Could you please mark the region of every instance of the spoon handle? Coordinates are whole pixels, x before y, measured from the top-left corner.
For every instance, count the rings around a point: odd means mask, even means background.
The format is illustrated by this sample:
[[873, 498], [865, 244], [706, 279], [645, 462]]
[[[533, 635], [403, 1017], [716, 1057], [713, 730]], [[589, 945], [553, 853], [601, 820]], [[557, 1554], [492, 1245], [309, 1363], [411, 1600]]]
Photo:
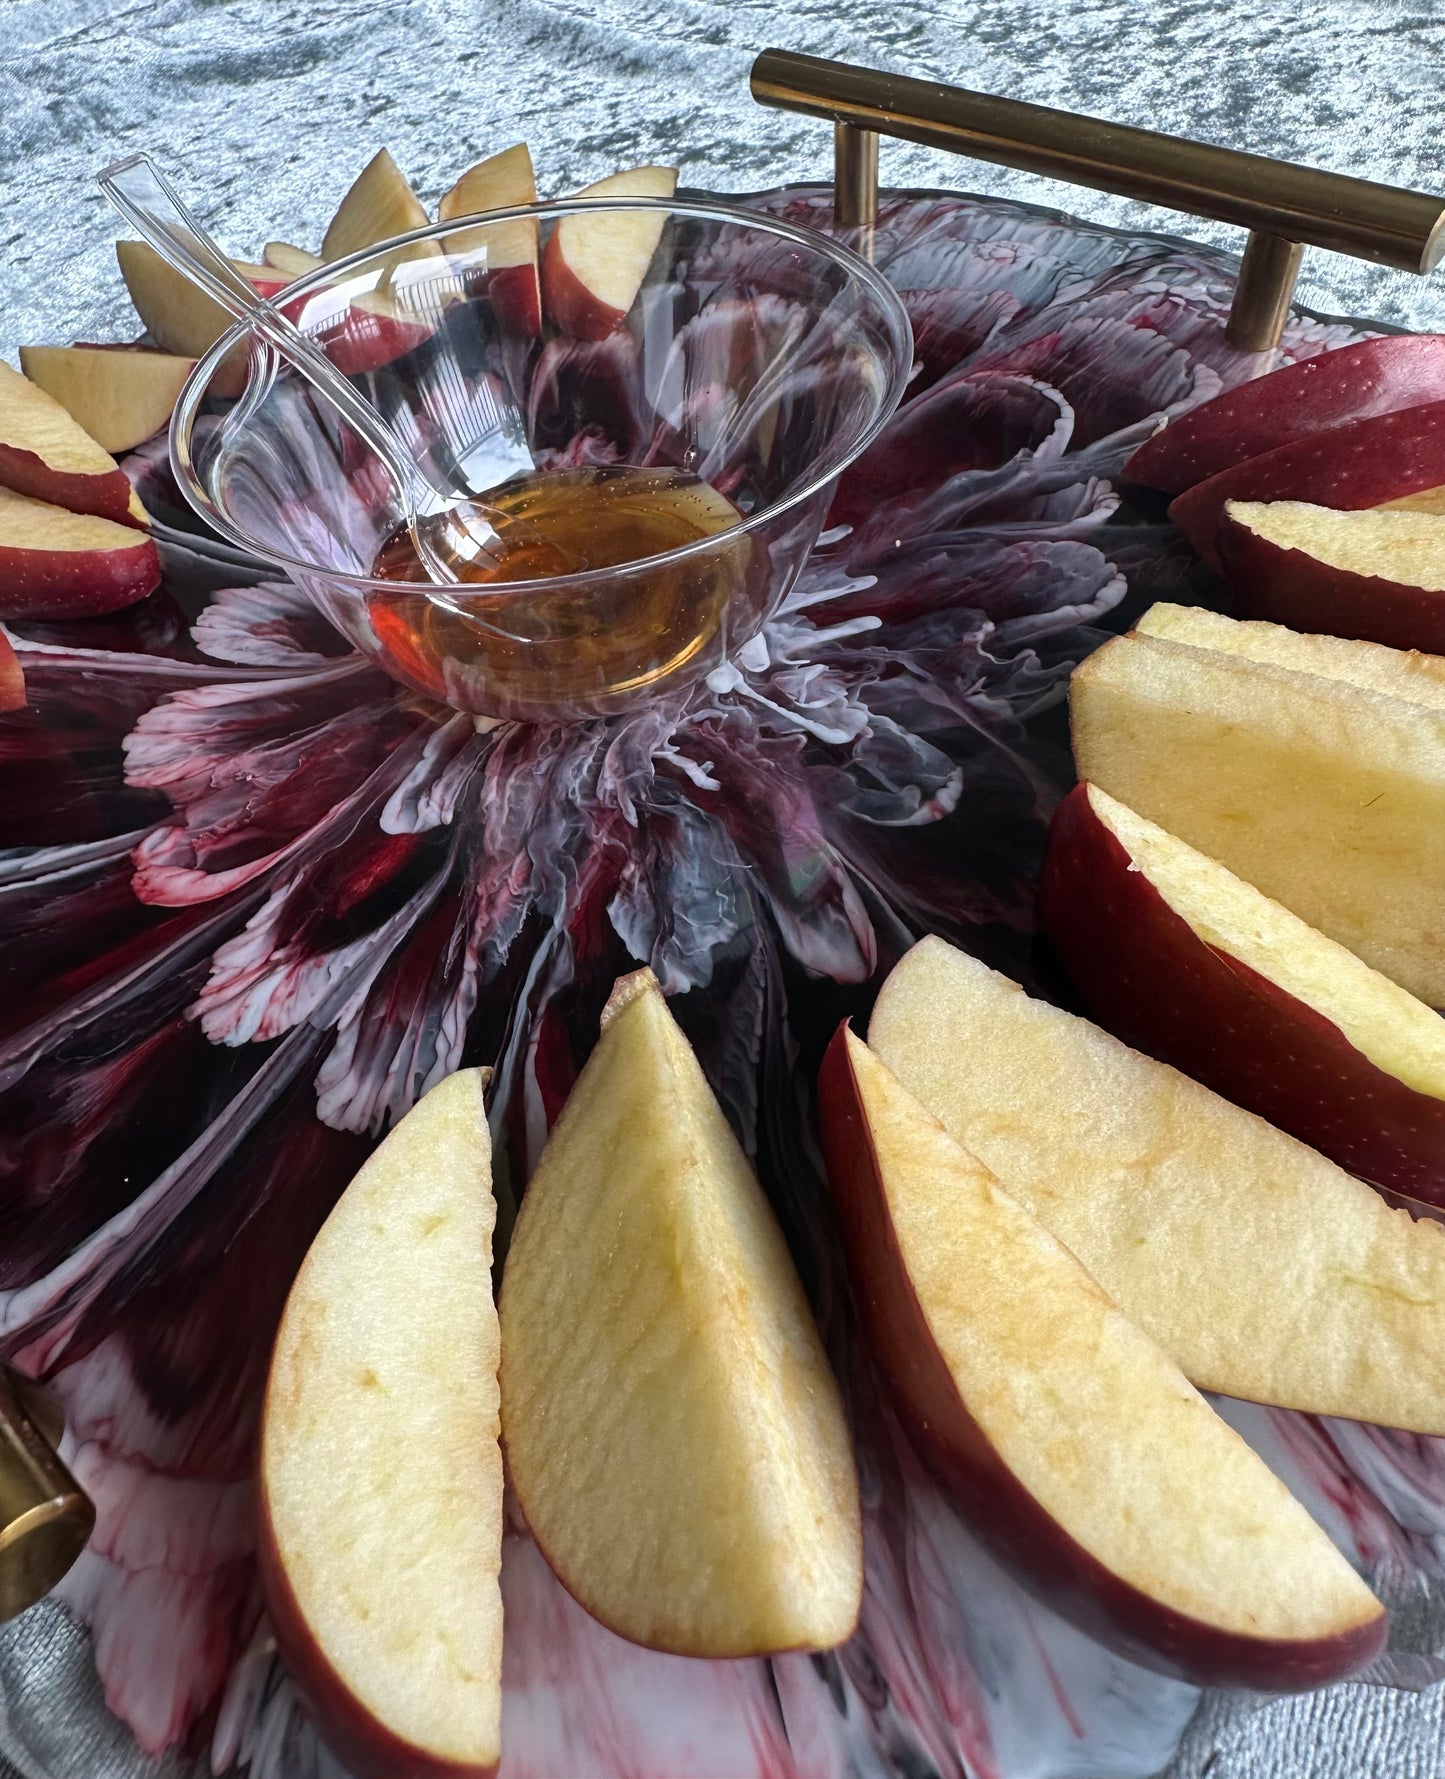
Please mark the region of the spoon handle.
[[422, 483], [417, 470], [377, 411], [319, 349], [236, 270], [147, 153], [139, 152], [106, 167], [96, 177], [106, 196], [134, 225], [164, 259], [265, 340], [280, 357], [317, 389], [381, 460], [394, 479], [412, 515], [433, 505], [432, 492]]

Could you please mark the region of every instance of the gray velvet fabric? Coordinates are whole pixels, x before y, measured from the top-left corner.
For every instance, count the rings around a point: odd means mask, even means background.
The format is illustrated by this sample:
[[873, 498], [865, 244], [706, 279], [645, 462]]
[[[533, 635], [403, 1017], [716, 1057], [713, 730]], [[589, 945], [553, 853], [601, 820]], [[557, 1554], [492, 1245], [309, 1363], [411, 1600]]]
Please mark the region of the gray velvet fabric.
[[[1151, 7], [1110, 0], [698, 0], [169, 0], [120, 6], [103, 0], [10, 0], [0, 6], [0, 148], [4, 157], [5, 310], [0, 352], [24, 342], [124, 335], [131, 319], [109, 253], [116, 229], [91, 177], [102, 163], [144, 145], [161, 154], [234, 252], [252, 254], [277, 235], [314, 246], [339, 193], [367, 154], [386, 143], [425, 196], [436, 196], [471, 158], [524, 135], [534, 147], [543, 191], [561, 193], [634, 157], [677, 161], [686, 183], [727, 192], [823, 174], [830, 162], [827, 126], [755, 106], [746, 75], [756, 50], [771, 43], [865, 62], [1426, 189], [1440, 182], [1439, 87], [1445, 64], [1445, 6], [1364, 0], [1156, 0]], [[1234, 232], [904, 144], [884, 144], [883, 177], [892, 184], [959, 185], [1077, 209], [1092, 217], [1233, 242]], [[1441, 285], [1311, 252], [1300, 295], [1317, 307], [1431, 328], [1445, 321]]]
[[[137, 331], [110, 252], [117, 228], [92, 179], [101, 164], [144, 146], [157, 152], [233, 252], [254, 256], [269, 237], [314, 247], [342, 189], [374, 149], [387, 144], [425, 197], [434, 198], [472, 158], [524, 136], [532, 143], [543, 191], [556, 194], [638, 158], [676, 161], [688, 185], [734, 192], [828, 173], [830, 137], [823, 124], [760, 109], [749, 98], [746, 74], [755, 51], [771, 43], [891, 68], [1425, 189], [1442, 188], [1439, 92], [1445, 65], [1443, 0], [1316, 0], [1309, 6], [1272, 0], [918, 0], [630, 0], [254, 0], [0, 0], [0, 207], [6, 256], [0, 352], [12, 359], [18, 343], [125, 338]], [[1197, 1723], [1173, 1771], [1184, 1779], [1436, 1779], [1445, 1769], [1445, 1710], [1440, 1689], [1420, 1697], [1351, 1686], [1252, 1712], [1226, 1701]], [[1232, 231], [901, 144], [883, 145], [885, 183], [959, 186], [1057, 205], [1091, 217], [1237, 244]], [[1445, 280], [1422, 280], [1311, 252], [1300, 296], [1317, 308], [1427, 328], [1445, 327]]]

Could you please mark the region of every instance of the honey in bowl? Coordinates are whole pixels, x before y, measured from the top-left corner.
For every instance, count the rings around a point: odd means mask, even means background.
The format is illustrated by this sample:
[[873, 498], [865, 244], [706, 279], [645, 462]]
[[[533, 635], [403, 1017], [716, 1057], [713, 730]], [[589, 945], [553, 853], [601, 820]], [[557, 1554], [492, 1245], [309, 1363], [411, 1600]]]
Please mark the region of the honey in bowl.
[[[675, 674], [717, 637], [730, 601], [743, 585], [752, 547], [745, 534], [724, 548], [649, 569], [645, 561], [715, 536], [740, 522], [739, 508], [705, 481], [684, 470], [623, 465], [527, 473], [487, 493], [483, 502], [496, 537], [479, 561], [457, 563], [460, 585], [453, 591], [431, 582], [403, 525], [379, 550], [372, 572], [375, 579], [427, 585], [427, 593], [371, 594], [368, 613], [374, 632], [415, 684], [451, 701], [466, 703], [451, 682], [459, 673], [480, 676], [494, 708], [544, 698], [585, 700], [596, 691], [630, 691]], [[627, 565], [615, 583], [548, 586], [531, 595], [514, 589], [488, 598], [488, 585], [539, 581]]]

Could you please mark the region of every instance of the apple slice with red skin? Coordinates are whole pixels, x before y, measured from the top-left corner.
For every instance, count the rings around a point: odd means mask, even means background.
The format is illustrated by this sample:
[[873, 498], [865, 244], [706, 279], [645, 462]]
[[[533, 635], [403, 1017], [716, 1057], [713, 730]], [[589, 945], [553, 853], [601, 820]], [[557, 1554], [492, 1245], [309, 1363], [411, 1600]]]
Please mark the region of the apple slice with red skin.
[[[352, 298], [346, 320], [323, 327], [319, 337], [333, 363], [346, 375], [359, 376], [382, 368], [422, 343], [430, 335], [430, 326], [418, 317], [404, 314], [390, 297], [378, 291], [360, 292]], [[263, 294], [274, 300], [292, 281], [309, 276], [328, 264], [319, 256], [283, 242], [269, 242], [263, 252], [264, 265], [280, 275], [269, 287], [252, 278]], [[294, 303], [280, 305], [289, 318], [299, 323], [304, 319], [305, 301], [299, 299]]]
[[1378, 336], [1324, 352], [1227, 390], [1168, 421], [1129, 457], [1122, 475], [1128, 481], [1176, 495], [1242, 461], [1359, 419], [1445, 399], [1445, 334]]
[[[134, 305], [150, 336], [168, 353], [199, 358], [235, 323], [235, 318], [166, 262], [148, 243], [118, 241], [117, 254]], [[372, 293], [355, 298], [348, 316], [325, 337], [332, 360], [347, 374], [363, 374], [395, 359], [427, 336], [426, 325], [400, 317], [388, 299]], [[287, 255], [287, 264], [233, 262], [237, 271], [267, 300], [277, 300], [295, 278], [308, 274], [327, 262], [276, 242], [268, 248], [268, 255]], [[230, 355], [211, 381], [211, 391], [219, 397], [238, 396], [247, 378], [247, 355], [243, 345]], [[294, 320], [294, 307], [282, 306]]]
[[[236, 322], [232, 315], [166, 260], [147, 242], [123, 240], [116, 242], [117, 261], [136, 311], [155, 344], [164, 352], [177, 356], [198, 359]], [[246, 262], [234, 261], [235, 269], [250, 282], [265, 284], [268, 269]]]
[[23, 670], [18, 656], [8, 636], [0, 631], [0, 712], [22, 709], [27, 701]]
[[108, 452], [130, 450], [161, 432], [168, 424], [178, 396], [196, 360], [150, 351], [115, 351], [95, 346], [31, 346], [20, 348], [21, 367], [26, 377], [61, 404], [76, 422]]
[[[534, 337], [541, 331], [541, 294], [538, 245], [539, 232], [536, 219], [515, 219], [458, 231], [445, 237], [447, 251], [456, 254], [485, 252], [487, 268], [481, 286], [503, 324], [521, 334]], [[526, 143], [519, 143], [481, 161], [468, 170], [441, 199], [437, 218], [442, 221], [535, 203], [537, 196], [533, 163]]]
[[77, 514], [0, 486], [0, 618], [59, 619], [102, 615], [134, 604], [159, 586], [162, 574], [160, 558], [153, 540], [133, 527], [91, 514]]
[[1166, 1354], [1122, 1313], [1071, 1253], [1003, 1189], [986, 1167], [957, 1143], [844, 1024], [826, 1054], [819, 1080], [819, 1115], [828, 1171], [864, 1323], [908, 1430], [924, 1459], [1000, 1559], [1077, 1626], [1139, 1662], [1196, 1684], [1300, 1689], [1336, 1681], [1372, 1660], [1384, 1645], [1388, 1619], [1376, 1599], [1282, 1483], [1190, 1385]]
[[149, 519], [129, 481], [112, 456], [76, 422], [60, 402], [28, 378], [0, 360], [0, 485], [38, 501], [134, 527], [143, 526]]
[[[565, 216], [555, 225], [543, 254], [541, 274], [543, 305], [550, 320], [564, 335], [583, 340], [603, 340], [623, 323], [635, 300], [661, 240], [666, 218], [664, 211], [622, 210]], [[576, 197], [670, 198], [676, 190], [677, 173], [675, 168], [649, 166], [620, 172], [583, 188]]]
[[562, 1583], [594, 1617], [630, 1641], [680, 1655], [731, 1658], [836, 1646], [853, 1634], [864, 1580], [857, 1475], [840, 1394], [775, 1215], [650, 970], [620, 980], [606, 1008], [601, 1036], [571, 1092], [527, 1187], [508, 1252], [501, 1292], [503, 1434], [511, 1485], [534, 1538]]
[[1127, 1315], [1167, 1351], [1196, 1387], [1260, 1402], [1436, 1434], [1445, 1432], [1445, 1226], [1388, 1206], [1377, 1192], [1301, 1142], [1077, 1016], [1037, 1000], [976, 960], [931, 937], [908, 951], [884, 983], [870, 1020], [869, 1043], [909, 1090], [1075, 1255]]
[[1074, 789], [1053, 814], [1040, 882], [1040, 919], [1091, 1014], [1125, 1042], [1173, 1066], [1308, 1143], [1352, 1172], [1408, 1197], [1445, 1207], [1445, 1019], [1213, 860], [1085, 782]]
[[[374, 246], [397, 235], [426, 227], [431, 219], [387, 149], [381, 149], [366, 166], [346, 194], [326, 231], [321, 250], [323, 263], [329, 263]], [[326, 337], [329, 354], [344, 373], [355, 376], [381, 368], [429, 337], [432, 326], [418, 315], [405, 311], [381, 288], [353, 297], [352, 312], [338, 334]], [[399, 278], [400, 267], [419, 261], [440, 261], [444, 249], [434, 240], [399, 249], [381, 267], [380, 284]]]
[[500, 1587], [503, 1476], [498, 1433], [498, 1332], [490, 1274], [494, 1214], [483, 1070], [462, 1070], [435, 1086], [385, 1139], [340, 1198], [310, 1249], [291, 1290], [278, 1331], [264, 1405], [260, 1468], [260, 1568], [278, 1645], [324, 1736], [356, 1779], [479, 1779], [494, 1772], [499, 1757], [502, 1623]]
[[1227, 617], [1199, 608], [1159, 603], [1142, 615], [1132, 632], [1095, 650], [1073, 673], [1070, 688], [1071, 733], [1078, 774], [1222, 864], [1434, 1008], [1445, 1007], [1445, 816], [1445, 658]]
[[1385, 507], [1346, 512], [1297, 501], [1254, 502], [1228, 501], [1216, 535], [1222, 566], [1234, 592], [1233, 610], [1237, 618], [1269, 620], [1299, 630], [1378, 642], [1393, 647], [1445, 654], [1445, 514]]
[[[235, 318], [145, 242], [125, 240], [116, 242], [116, 258], [133, 304], [151, 340], [161, 351], [175, 356], [199, 359], [235, 324]], [[244, 388], [247, 376], [247, 355], [244, 345], [232, 352], [212, 380], [211, 389], [218, 396], [236, 396]], [[247, 262], [234, 261], [235, 270], [269, 295], [267, 269]]]
[[1339, 509], [1359, 510], [1418, 495], [1445, 485], [1445, 399], [1352, 422], [1246, 459], [1198, 483], [1170, 503], [1169, 517], [1210, 567], [1221, 568], [1217, 532], [1227, 501], [1301, 501]]

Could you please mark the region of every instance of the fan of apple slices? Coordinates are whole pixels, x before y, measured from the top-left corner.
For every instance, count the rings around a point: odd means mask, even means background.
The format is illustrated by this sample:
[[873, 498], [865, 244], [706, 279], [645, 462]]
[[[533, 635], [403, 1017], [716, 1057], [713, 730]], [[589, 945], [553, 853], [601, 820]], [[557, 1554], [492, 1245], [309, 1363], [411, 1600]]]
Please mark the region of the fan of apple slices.
[[[1445, 1432], [1445, 1232], [1392, 1210], [1354, 1174], [1438, 1196], [1445, 1053], [1435, 1013], [1445, 982], [1436, 948], [1445, 787], [1445, 662], [1159, 606], [1075, 676], [1073, 713], [1082, 785], [1056, 819], [1043, 886], [1043, 919], [1093, 1012], [1139, 1050], [931, 939], [907, 953], [882, 988], [866, 1042], [840, 1031], [820, 1077], [820, 1122], [860, 1320], [891, 1398], [933, 1474], [1003, 1561], [1075, 1623], [1143, 1663], [1198, 1681], [1290, 1689], [1355, 1673], [1384, 1645], [1385, 1613], [1319, 1527], [1199, 1394], [1200, 1389], [1429, 1433]], [[449, 1076], [391, 1133], [337, 1204], [294, 1284], [273, 1352], [261, 1454], [262, 1566], [277, 1640], [329, 1741], [356, 1774], [491, 1774], [501, 1755], [503, 1453], [517, 1507], [559, 1580], [600, 1623], [648, 1648], [710, 1659], [832, 1648], [852, 1635], [863, 1589], [859, 1491], [843, 1398], [776, 1219], [656, 983], [645, 971], [618, 985], [595, 1048], [532, 1175], [493, 1305], [490, 1155], [480, 1073]], [[1400, 626], [1434, 621], [1445, 340], [1370, 341], [1251, 384], [1175, 420], [1131, 460], [1131, 475], [1174, 494], [1177, 521], [1263, 615], [1301, 621], [1334, 597], [1335, 626], [1378, 635], [1390, 585]], [[142, 597], [160, 573], [142, 513], [113, 457], [163, 427], [186, 375], [230, 321], [142, 243], [121, 243], [118, 259], [153, 348], [33, 347], [0, 380], [0, 547], [17, 613], [98, 613]], [[531, 156], [521, 144], [469, 168], [440, 202], [446, 242], [397, 254], [433, 256], [487, 228], [486, 294], [520, 332], [600, 340], [624, 323], [661, 237], [658, 214], [596, 209], [553, 227], [465, 220], [536, 199]], [[317, 254], [275, 241], [243, 273], [283, 305], [292, 281], [428, 221], [419, 199], [384, 151], [348, 190]], [[345, 370], [363, 374], [422, 343], [426, 329], [382, 288], [353, 301], [327, 340]], [[676, 174], [648, 167], [598, 182], [584, 197], [667, 197]], [[1318, 1076], [1311, 1089], [1259, 1057], [1295, 1039]], [[0, 638], [0, 707], [24, 697]], [[1219, 1036], [1253, 1021], [1256, 1050], [1225, 1055]]]
[[[1373, 1595], [1278, 1479], [1189, 1384], [1163, 1348], [1123, 1313], [1076, 1257], [912, 1096], [874, 1052], [843, 1027], [824, 1062], [820, 1093], [825, 1149], [866, 1327], [920, 1452], [997, 1554], [1068, 1617], [1146, 1664], [1202, 1682], [1287, 1688], [1335, 1679], [1372, 1659], [1384, 1645], [1386, 1617]], [[925, 976], [950, 967], [925, 947], [898, 985], [885, 990], [884, 1038], [913, 1062], [900, 1022], [929, 1019], [934, 1041], [963, 1073], [986, 1047], [1019, 1062], [1007, 1023], [963, 1023]], [[984, 967], [967, 960], [943, 992], [977, 987]]]
[[[337, 1204], [294, 1283], [276, 1340], [262, 1438], [263, 1573], [280, 1646], [328, 1737], [355, 1772], [490, 1773], [500, 1754], [502, 1451], [519, 1510], [555, 1574], [592, 1616], [631, 1641], [674, 1654], [726, 1658], [833, 1647], [853, 1634], [864, 1582], [857, 1478], [842, 1398], [773, 1212], [650, 971], [617, 983], [596, 1045], [553, 1129], [525, 1195], [492, 1309], [489, 1150], [480, 1073], [462, 1070], [431, 1091], [378, 1150]], [[1357, 1672], [1384, 1647], [1386, 1613], [1322, 1530], [1194, 1387], [1434, 1430], [1445, 1426], [1445, 1231], [1411, 1222], [1312, 1150], [937, 940], [908, 952], [883, 987], [866, 1044], [842, 1027], [824, 1062], [818, 1093], [824, 1146], [864, 1331], [919, 1453], [994, 1552], [1061, 1613], [1137, 1661], [1196, 1682], [1301, 1689]]]
[[[180, 388], [196, 361], [234, 324], [231, 316], [144, 242], [117, 243], [119, 270], [154, 348], [28, 347], [21, 350], [24, 372], [109, 451], [127, 451], [166, 425]], [[660, 239], [662, 216], [626, 211], [568, 217], [555, 228], [543, 255], [536, 221], [521, 220], [463, 229], [445, 238], [445, 247], [461, 252], [481, 240], [487, 245], [487, 294], [520, 332], [539, 334], [544, 313], [561, 332], [588, 339], [602, 338], [625, 320]], [[280, 300], [289, 282], [396, 236], [426, 227], [431, 218], [389, 152], [383, 149], [369, 162], [341, 200], [317, 255], [283, 242], [268, 243], [260, 263], [236, 261], [236, 267], [265, 298]], [[422, 342], [427, 328], [380, 289], [357, 297], [351, 314], [325, 334], [333, 359], [350, 375], [376, 369]], [[443, 195], [437, 215], [441, 221], [536, 203], [537, 193], [530, 151], [519, 143], [474, 165]], [[583, 197], [654, 198], [673, 195], [676, 169], [646, 165], [611, 175], [575, 195]], [[243, 354], [218, 374], [217, 393], [238, 393], [246, 374]], [[444, 246], [428, 241], [397, 252], [396, 264], [443, 255]]]
[[1125, 479], [1175, 495], [1169, 514], [1206, 561], [1229, 579], [1238, 616], [1402, 648], [1445, 649], [1445, 334], [1373, 337], [1287, 366], [1230, 390], [1167, 422], [1127, 460]]
[[[596, 1618], [637, 1643], [683, 1655], [730, 1657], [832, 1647], [852, 1635], [862, 1596], [861, 1504], [843, 1403], [782, 1235], [764, 1195], [649, 971], [621, 981], [604, 1015], [603, 1031], [534, 1172], [510, 1245], [500, 1303], [502, 1428], [516, 1501], [559, 1579]], [[278, 1332], [265, 1404], [261, 1460], [262, 1570], [279, 1644], [327, 1737], [357, 1775], [490, 1773], [497, 1761], [500, 1717], [502, 1468], [498, 1439], [498, 1324], [490, 1283], [493, 1204], [481, 1073], [463, 1070], [432, 1089], [376, 1151], [324, 1224], [293, 1286]]]
[[[0, 363], [0, 617], [62, 619], [102, 615], [136, 603], [159, 585], [162, 567], [153, 541], [133, 531], [149, 521], [112, 454], [132, 449], [166, 427], [182, 387], [200, 357], [234, 324], [231, 316], [144, 242], [118, 242], [118, 266], [151, 345], [26, 346], [21, 349], [22, 375]], [[540, 256], [537, 224], [524, 220], [459, 231], [446, 244], [462, 249], [482, 233], [488, 246], [487, 294], [519, 332], [540, 334], [543, 314], [563, 333], [599, 339], [624, 322], [660, 240], [662, 217], [641, 210], [572, 215], [560, 222]], [[261, 295], [283, 303], [287, 285], [327, 264], [428, 224], [427, 212], [386, 149], [367, 164], [343, 198], [317, 255], [282, 242], [268, 243], [261, 263], [234, 262]], [[352, 376], [375, 370], [424, 342], [430, 325], [380, 289], [357, 296], [343, 317], [330, 316], [324, 338], [335, 363]], [[440, 221], [534, 203], [537, 195], [530, 152], [520, 143], [469, 168], [440, 202]], [[613, 174], [577, 195], [616, 198], [670, 196], [677, 186], [675, 169], [649, 166]], [[24, 703], [23, 679], [11, 642], [0, 634], [0, 710]], [[247, 371], [240, 349], [217, 374], [216, 393], [239, 394]], [[398, 262], [444, 252], [428, 242], [399, 252]]]

